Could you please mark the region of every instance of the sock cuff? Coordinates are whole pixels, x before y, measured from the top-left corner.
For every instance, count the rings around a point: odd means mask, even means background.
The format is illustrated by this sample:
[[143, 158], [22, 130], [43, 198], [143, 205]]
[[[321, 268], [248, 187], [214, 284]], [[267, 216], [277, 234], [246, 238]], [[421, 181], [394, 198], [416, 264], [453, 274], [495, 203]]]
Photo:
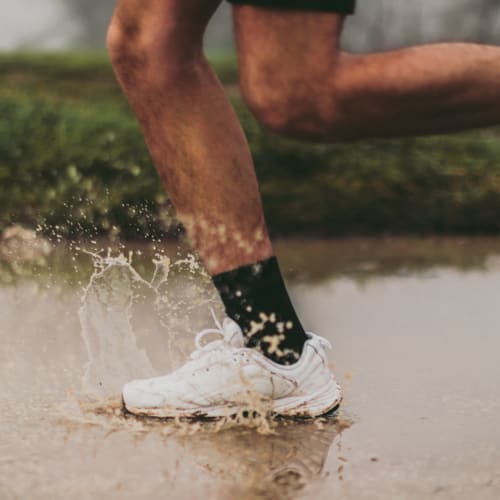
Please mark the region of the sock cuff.
[[277, 258], [273, 256], [267, 259], [216, 275], [212, 278], [223, 302], [228, 316], [238, 323], [241, 328], [248, 347], [257, 347], [267, 356], [277, 362], [288, 364], [298, 360], [307, 337], [292, 304], [282, 277]]
[[241, 266], [232, 270], [221, 273], [212, 277], [212, 279], [217, 288], [225, 285], [228, 283], [242, 282], [242, 286], [250, 281], [255, 281], [259, 279], [263, 276], [271, 273], [275, 270], [277, 270], [281, 276], [281, 273], [276, 255], [269, 258], [252, 264], [250, 264]]

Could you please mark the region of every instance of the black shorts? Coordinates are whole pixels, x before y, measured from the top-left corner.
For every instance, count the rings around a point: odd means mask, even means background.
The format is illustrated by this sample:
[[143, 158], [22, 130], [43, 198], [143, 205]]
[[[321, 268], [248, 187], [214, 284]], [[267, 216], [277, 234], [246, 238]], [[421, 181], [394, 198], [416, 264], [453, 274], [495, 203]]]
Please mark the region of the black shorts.
[[303, 10], [318, 11], [331, 12], [343, 14], [353, 14], [355, 9], [355, 4], [356, 0], [227, 0], [234, 4], [242, 4], [274, 8]]

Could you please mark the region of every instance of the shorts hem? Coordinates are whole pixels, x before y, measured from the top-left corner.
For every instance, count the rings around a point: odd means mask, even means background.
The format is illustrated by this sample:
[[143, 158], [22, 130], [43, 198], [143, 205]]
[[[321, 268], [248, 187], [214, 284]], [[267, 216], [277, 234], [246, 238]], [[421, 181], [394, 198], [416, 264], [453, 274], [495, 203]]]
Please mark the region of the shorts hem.
[[231, 4], [248, 5], [280, 9], [318, 11], [329, 12], [343, 14], [353, 14], [355, 10], [355, 6], [356, 0], [228, 0]]

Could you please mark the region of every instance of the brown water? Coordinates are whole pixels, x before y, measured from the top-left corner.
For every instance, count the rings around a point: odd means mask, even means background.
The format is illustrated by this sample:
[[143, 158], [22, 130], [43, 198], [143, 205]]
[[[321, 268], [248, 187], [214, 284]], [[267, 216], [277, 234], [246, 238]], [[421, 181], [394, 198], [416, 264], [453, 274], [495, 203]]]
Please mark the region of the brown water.
[[[500, 497], [500, 240], [401, 240], [325, 242], [282, 242], [277, 247], [297, 306], [308, 328], [329, 338], [334, 347], [331, 358], [346, 395], [339, 416], [312, 422], [274, 422], [267, 428], [256, 422], [244, 424], [152, 422], [122, 415], [117, 397], [121, 383], [137, 375], [162, 373], [179, 364], [191, 348], [196, 329], [210, 325], [209, 305], [221, 311], [204, 276], [188, 263], [154, 278], [150, 257], [137, 256], [131, 261], [138, 274], [134, 276], [126, 261], [101, 266], [89, 287], [82, 307], [83, 286], [88, 286], [92, 270], [91, 259], [62, 247], [45, 263], [32, 264], [5, 257], [0, 264], [0, 381], [0, 498], [289, 498], [382, 499], [397, 498], [496, 499]], [[165, 250], [172, 260], [178, 259], [175, 248]]]

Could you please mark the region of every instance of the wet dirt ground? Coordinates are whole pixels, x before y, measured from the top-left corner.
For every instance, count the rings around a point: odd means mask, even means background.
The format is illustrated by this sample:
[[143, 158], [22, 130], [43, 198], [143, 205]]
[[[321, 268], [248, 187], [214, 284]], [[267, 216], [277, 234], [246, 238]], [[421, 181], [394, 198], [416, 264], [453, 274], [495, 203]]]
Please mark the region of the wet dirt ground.
[[[345, 392], [345, 400], [337, 416], [311, 422], [274, 422], [268, 429], [251, 422], [247, 425], [191, 424], [139, 420], [121, 414], [118, 395], [120, 385], [131, 377], [162, 373], [179, 364], [191, 348], [196, 328], [211, 325], [209, 309], [213, 294], [202, 276], [181, 273], [164, 282], [153, 294], [147, 285], [130, 279], [126, 266], [117, 266], [109, 275], [97, 275], [82, 306], [83, 287], [88, 286], [92, 269], [87, 255], [73, 259], [73, 251], [63, 250], [48, 265], [54, 272], [27, 273], [27, 265], [4, 260], [1, 267], [0, 306], [0, 499], [145, 498], [191, 498], [458, 499], [498, 499], [500, 493], [500, 240], [466, 240], [454, 239], [323, 242], [282, 242], [277, 247], [293, 298], [307, 328], [328, 338], [332, 343], [331, 361]], [[151, 269], [136, 267], [141, 276], [151, 276]], [[171, 297], [160, 308], [157, 297]]]

